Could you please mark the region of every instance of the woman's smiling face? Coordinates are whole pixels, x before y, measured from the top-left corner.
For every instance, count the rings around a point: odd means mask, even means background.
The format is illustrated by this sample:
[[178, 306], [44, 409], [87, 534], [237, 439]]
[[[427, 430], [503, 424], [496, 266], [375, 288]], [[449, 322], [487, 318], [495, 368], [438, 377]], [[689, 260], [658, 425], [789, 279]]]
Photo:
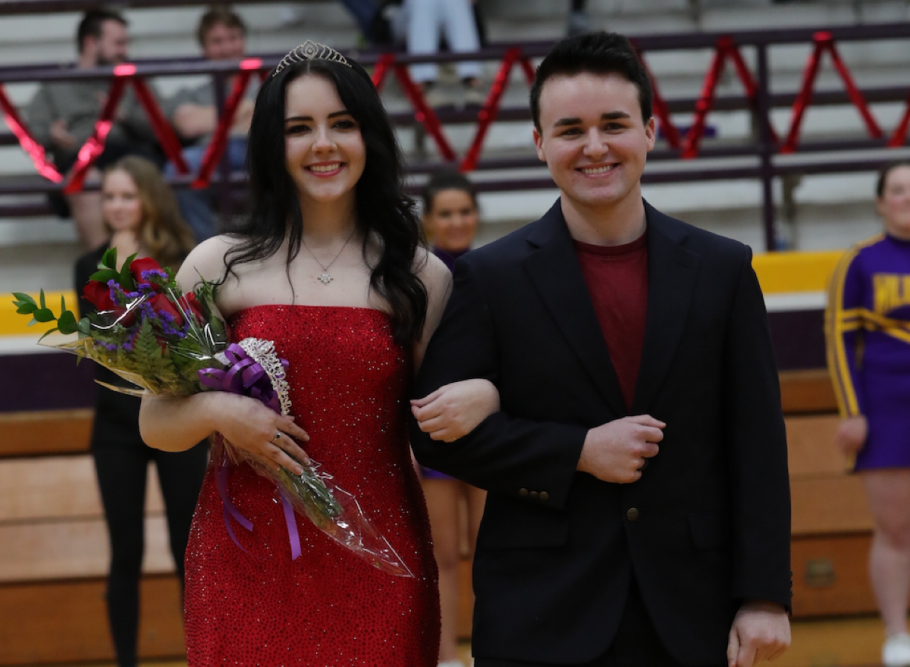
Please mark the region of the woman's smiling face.
[[354, 196], [355, 188], [365, 168], [366, 148], [358, 124], [342, 102], [333, 83], [321, 76], [306, 74], [288, 84], [285, 97], [285, 143], [286, 167], [302, 200], [323, 203], [337, 201]]

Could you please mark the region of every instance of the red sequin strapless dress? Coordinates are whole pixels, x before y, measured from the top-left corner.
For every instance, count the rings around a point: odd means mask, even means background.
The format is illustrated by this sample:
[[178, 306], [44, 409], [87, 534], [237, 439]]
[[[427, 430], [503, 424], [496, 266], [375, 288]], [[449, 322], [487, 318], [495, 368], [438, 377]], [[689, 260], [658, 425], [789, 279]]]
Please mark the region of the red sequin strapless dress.
[[311, 438], [303, 449], [333, 475], [338, 486], [358, 497], [361, 508], [417, 577], [412, 579], [385, 574], [335, 543], [306, 520], [296, 517], [303, 554], [292, 562], [287, 528], [276, 487], [244, 464], [230, 469], [227, 492], [238, 510], [254, 524], [252, 533], [233, 523], [234, 533], [247, 552], [240, 551], [227, 532], [222, 505], [211, 468], [205, 480], [193, 522], [186, 558], [185, 616], [189, 666], [225, 665], [275, 667], [298, 665], [313, 667], [428, 667], [437, 663], [440, 619], [436, 569], [425, 502], [410, 459], [407, 431], [408, 406], [406, 392], [411, 366], [407, 353], [393, 342], [387, 316], [378, 310], [357, 308], [266, 305], [241, 310], [230, 320], [233, 340], [256, 336], [274, 341], [278, 355], [289, 360], [288, 379], [291, 389], [292, 413]]

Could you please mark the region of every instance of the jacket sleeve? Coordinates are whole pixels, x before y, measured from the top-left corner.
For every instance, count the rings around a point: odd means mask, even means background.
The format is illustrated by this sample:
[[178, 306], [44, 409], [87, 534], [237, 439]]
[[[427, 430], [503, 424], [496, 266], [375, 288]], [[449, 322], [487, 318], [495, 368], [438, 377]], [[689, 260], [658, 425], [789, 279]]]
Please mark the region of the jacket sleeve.
[[[507, 413], [510, 396], [500, 394], [504, 410], [491, 415], [471, 433], [452, 443], [437, 442], [419, 430], [415, 420], [411, 418], [411, 444], [416, 457], [421, 464], [490, 491], [553, 508], [563, 508], [575, 475], [578, 460], [588, 430], [582, 426], [539, 422], [512, 417]], [[472, 378], [486, 378], [500, 388], [501, 360], [494, 317], [474, 268], [465, 256], [455, 264], [454, 289], [441, 322], [430, 343], [415, 386], [414, 397], [422, 397], [449, 383]]]
[[789, 609], [791, 604], [790, 531], [790, 504], [788, 462], [785, 427], [782, 415], [779, 380], [761, 289], [751, 263], [751, 251], [745, 253], [728, 325], [724, 351], [724, 435], [730, 449], [729, 463], [731, 510], [733, 529], [733, 597], [740, 600], [764, 600], [778, 603]]
[[828, 367], [842, 417], [854, 417], [865, 413], [865, 402], [859, 377], [859, 360], [862, 343], [862, 273], [857, 259], [858, 251], [854, 248], [842, 257], [835, 271], [830, 285], [825, 319]]

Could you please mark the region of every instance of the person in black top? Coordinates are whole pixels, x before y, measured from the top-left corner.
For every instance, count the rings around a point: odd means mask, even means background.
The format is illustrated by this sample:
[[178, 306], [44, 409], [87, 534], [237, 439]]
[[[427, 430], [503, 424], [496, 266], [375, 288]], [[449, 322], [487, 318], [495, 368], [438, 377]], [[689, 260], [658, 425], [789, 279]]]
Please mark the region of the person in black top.
[[[170, 546], [181, 585], [184, 577], [184, 557], [192, 518], [208, 459], [208, 447], [201, 443], [186, 452], [172, 453], [150, 448], [141, 440], [138, 423], [140, 399], [99, 387], [91, 444], [110, 540], [111, 558], [107, 591], [108, 616], [119, 667], [134, 667], [137, 663], [137, 640], [139, 617], [139, 586], [144, 544], [144, 512], [148, 463], [155, 461], [165, 503]], [[102, 183], [104, 221], [111, 235], [108, 242], [81, 257], [75, 267], [76, 290], [80, 295], [107, 248], [117, 247], [119, 265], [133, 253], [154, 258], [163, 266], [176, 270], [192, 247], [192, 234], [177, 212], [176, 200], [154, 164], [140, 157], [132, 156], [121, 159], [105, 171]], [[95, 377], [100, 381], [116, 385], [122, 382], [110, 371], [98, 365]], [[94, 307], [85, 299], [79, 298], [80, 317]]]

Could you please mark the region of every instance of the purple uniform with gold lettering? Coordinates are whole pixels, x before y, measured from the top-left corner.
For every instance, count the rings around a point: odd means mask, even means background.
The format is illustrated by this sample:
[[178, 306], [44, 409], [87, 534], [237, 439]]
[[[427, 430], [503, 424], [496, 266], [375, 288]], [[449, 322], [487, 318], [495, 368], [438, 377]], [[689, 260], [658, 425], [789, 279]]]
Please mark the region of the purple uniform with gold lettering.
[[910, 467], [910, 241], [903, 241], [887, 235], [879, 235], [850, 249], [840, 261], [831, 283], [826, 318], [829, 368], [842, 417], [865, 415], [869, 426], [867, 441], [856, 457], [855, 470], [900, 467]]

